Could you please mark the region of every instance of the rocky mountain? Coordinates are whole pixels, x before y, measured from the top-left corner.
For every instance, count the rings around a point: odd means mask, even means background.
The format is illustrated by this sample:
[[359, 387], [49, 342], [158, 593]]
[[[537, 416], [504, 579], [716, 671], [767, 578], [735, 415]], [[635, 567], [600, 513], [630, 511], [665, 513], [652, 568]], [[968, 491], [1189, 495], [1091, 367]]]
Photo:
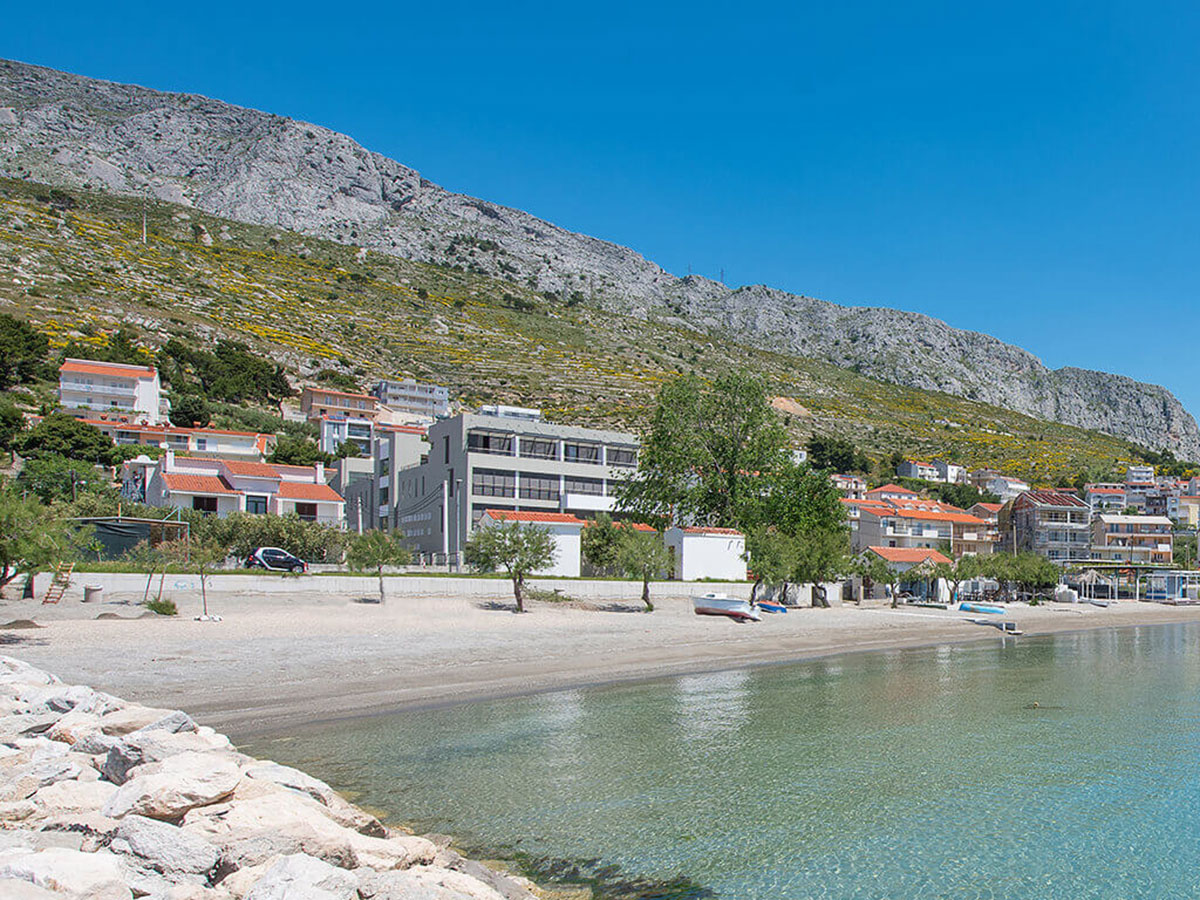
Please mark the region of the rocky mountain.
[[640, 316], [672, 318], [772, 347], [825, 360], [886, 381], [965, 396], [1050, 420], [1101, 431], [1200, 460], [1200, 432], [1194, 419], [1168, 390], [1115, 375], [1072, 368], [1052, 370], [1028, 352], [988, 336], [958, 329], [924, 315], [880, 308], [848, 307], [759, 286], [735, 289], [695, 276], [677, 278], [629, 248], [565, 230], [521, 211], [447, 191], [402, 164], [366, 149], [348, 137], [321, 127], [189, 94], [166, 93], [82, 77], [12, 61], [0, 61], [0, 174], [50, 184], [156, 197], [233, 219], [318, 236], [419, 261], [448, 265]]

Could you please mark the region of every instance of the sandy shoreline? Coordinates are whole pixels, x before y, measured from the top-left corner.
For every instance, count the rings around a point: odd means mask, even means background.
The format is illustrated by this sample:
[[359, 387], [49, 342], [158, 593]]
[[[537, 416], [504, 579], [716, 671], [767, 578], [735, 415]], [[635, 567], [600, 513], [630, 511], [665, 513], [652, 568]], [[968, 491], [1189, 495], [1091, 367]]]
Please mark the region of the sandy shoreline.
[[[1001, 638], [997, 630], [965, 621], [962, 613], [925, 609], [845, 608], [795, 610], [750, 626], [692, 614], [687, 597], [660, 597], [656, 613], [644, 615], [635, 604], [614, 604], [601, 610], [537, 604], [524, 617], [479, 601], [433, 597], [394, 597], [382, 606], [335, 599], [210, 594], [210, 606], [225, 618], [221, 623], [195, 623], [200, 598], [183, 602], [178, 619], [136, 618], [144, 611], [127, 597], [98, 604], [67, 602], [58, 607], [18, 600], [0, 600], [0, 624], [30, 618], [43, 627], [0, 629], [0, 649], [68, 679], [141, 702], [185, 710], [236, 739], [277, 735], [305, 724], [412, 708], [853, 653]], [[1105, 609], [1087, 605], [1014, 606], [1007, 615], [1029, 636], [1099, 628], [1200, 621], [1200, 609], [1127, 602]]]

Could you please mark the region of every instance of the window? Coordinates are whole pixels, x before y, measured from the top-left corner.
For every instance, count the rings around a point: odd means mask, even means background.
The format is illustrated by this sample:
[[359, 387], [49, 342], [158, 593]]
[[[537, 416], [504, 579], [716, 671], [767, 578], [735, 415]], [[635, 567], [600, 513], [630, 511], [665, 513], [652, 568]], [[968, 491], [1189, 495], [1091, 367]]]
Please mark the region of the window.
[[267, 513], [268, 505], [268, 497], [260, 495], [247, 495], [246, 502], [246, 513], [262, 515]]
[[206, 513], [217, 513], [217, 498], [213, 497], [193, 496], [192, 509]]
[[509, 434], [503, 434], [481, 431], [470, 431], [468, 435], [467, 447], [469, 451], [474, 452], [499, 455], [513, 455], [513, 436]]
[[595, 464], [600, 463], [600, 446], [594, 444], [572, 443], [566, 443], [563, 448], [565, 461]]
[[635, 467], [637, 463], [637, 451], [633, 449], [609, 446], [607, 449], [607, 462], [609, 466], [626, 467]]
[[557, 442], [550, 440], [527, 438], [522, 438], [520, 442], [520, 456], [525, 458], [544, 459], [557, 459]]
[[196, 447], [198, 451], [203, 451], [207, 449], [207, 438], [198, 437], [196, 441]]
[[552, 476], [521, 473], [520, 478], [520, 497], [524, 499], [545, 500], [558, 501], [560, 493], [560, 480], [558, 476]]
[[566, 476], [564, 479], [564, 488], [567, 493], [582, 494], [601, 496], [603, 495], [603, 481], [600, 479]]
[[480, 469], [475, 469], [472, 474], [472, 494], [479, 496], [502, 497], [515, 497], [515, 473], [500, 470]]
[[314, 503], [298, 503], [295, 504], [295, 512], [300, 519], [306, 521], [315, 521], [317, 518], [317, 505]]

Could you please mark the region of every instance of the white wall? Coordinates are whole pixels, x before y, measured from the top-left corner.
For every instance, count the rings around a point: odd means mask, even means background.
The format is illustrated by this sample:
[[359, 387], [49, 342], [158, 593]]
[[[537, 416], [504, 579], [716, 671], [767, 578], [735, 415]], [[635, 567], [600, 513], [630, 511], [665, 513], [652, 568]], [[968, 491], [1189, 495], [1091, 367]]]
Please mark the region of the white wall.
[[581, 526], [550, 525], [548, 529], [554, 542], [555, 550], [554, 561], [550, 567], [540, 571], [535, 574], [561, 577], [576, 578], [581, 575]]
[[707, 579], [742, 581], [746, 580], [747, 566], [743, 556], [745, 548], [743, 535], [689, 533], [677, 528], [671, 528], [666, 535], [667, 546], [675, 550], [675, 575], [683, 581]]

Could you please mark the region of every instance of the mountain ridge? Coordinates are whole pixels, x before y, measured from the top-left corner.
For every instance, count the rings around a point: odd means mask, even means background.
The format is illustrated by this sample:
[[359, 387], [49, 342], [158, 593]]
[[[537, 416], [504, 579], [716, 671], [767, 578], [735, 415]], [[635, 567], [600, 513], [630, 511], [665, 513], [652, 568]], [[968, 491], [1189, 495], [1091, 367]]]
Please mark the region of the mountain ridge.
[[819, 359], [901, 385], [941, 391], [1058, 422], [1098, 430], [1188, 458], [1200, 458], [1200, 431], [1195, 420], [1169, 390], [1119, 375], [1071, 367], [1051, 370], [1030, 352], [986, 334], [958, 329], [928, 315], [878, 307], [845, 306], [760, 285], [733, 288], [698, 276], [677, 277], [630, 248], [564, 229], [523, 211], [443, 189], [411, 169], [327, 128], [202, 97], [98, 80], [14, 61], [0, 61], [0, 174], [52, 184], [155, 197], [233, 219], [331, 239], [347, 245], [505, 279], [523, 287], [637, 317], [674, 316], [692, 328], [715, 329], [744, 340]]

